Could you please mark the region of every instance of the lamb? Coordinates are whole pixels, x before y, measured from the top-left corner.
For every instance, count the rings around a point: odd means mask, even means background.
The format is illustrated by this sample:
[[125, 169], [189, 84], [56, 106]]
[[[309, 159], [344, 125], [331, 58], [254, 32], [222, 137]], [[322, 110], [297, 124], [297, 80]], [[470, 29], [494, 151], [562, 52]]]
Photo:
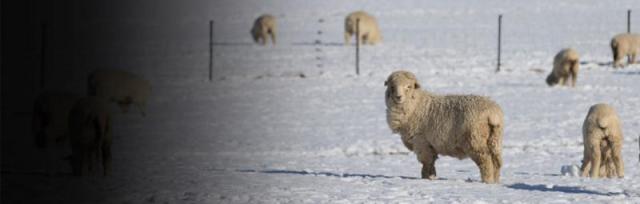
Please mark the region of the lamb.
[[471, 95], [436, 95], [420, 89], [420, 85], [412, 73], [405, 71], [396, 71], [391, 74], [385, 82], [386, 90], [385, 100], [386, 104], [387, 123], [393, 133], [399, 133], [404, 144], [408, 149], [416, 153], [418, 161], [422, 163], [422, 178], [435, 179], [436, 175], [435, 162], [439, 155], [451, 156], [460, 159], [470, 157], [479, 168], [482, 181], [486, 183], [499, 183], [500, 169], [502, 165], [501, 150], [504, 123], [502, 111], [498, 104], [486, 97]]
[[146, 80], [134, 74], [120, 70], [99, 70], [90, 74], [88, 81], [89, 93], [90, 96], [100, 96], [118, 104], [124, 113], [128, 113], [129, 106], [133, 105], [138, 108], [143, 117], [146, 115], [146, 105], [152, 89], [150, 83]]
[[359, 32], [359, 36], [355, 36], [360, 39], [360, 43], [374, 45], [377, 43], [381, 42], [382, 38], [381, 36], [376, 18], [363, 11], [357, 11], [349, 14], [345, 19], [345, 31], [344, 35], [345, 41], [345, 45], [348, 45], [350, 40], [352, 36], [356, 34], [356, 29], [357, 19], [359, 19], [360, 27]]
[[579, 55], [574, 49], [570, 48], [566, 48], [557, 53], [554, 58], [553, 69], [546, 79], [547, 85], [552, 86], [558, 84], [566, 85], [571, 77], [571, 86], [574, 87], [576, 82], [579, 69]]
[[[583, 132], [584, 150], [583, 161], [580, 174], [584, 177], [588, 177], [596, 178], [605, 176], [610, 177], [616, 176], [620, 178], [624, 178], [624, 166], [621, 152], [623, 136], [620, 122], [615, 110], [610, 106], [603, 103], [592, 105], [583, 124]], [[599, 172], [603, 170], [608, 172]]]
[[611, 41], [610, 44], [612, 50], [613, 56], [613, 67], [615, 68], [619, 67], [623, 67], [623, 63], [621, 62], [624, 57], [628, 57], [628, 63], [631, 64], [635, 63], [635, 59], [636, 55], [640, 52], [640, 34], [634, 33], [623, 33], [614, 36]]
[[71, 157], [71, 164], [74, 176], [81, 176], [87, 173], [94, 172], [94, 164], [96, 168], [99, 161], [102, 161], [103, 175], [106, 176], [110, 173], [111, 165], [111, 145], [112, 141], [111, 130], [111, 115], [109, 109], [109, 103], [107, 99], [99, 96], [91, 96], [80, 99], [73, 107], [69, 116], [70, 143], [72, 152]]
[[255, 20], [254, 24], [250, 32], [253, 38], [254, 42], [262, 45], [266, 45], [267, 37], [270, 36], [272, 44], [275, 45], [276, 43], [276, 20], [274, 16], [268, 14], [264, 14], [259, 17]]
[[59, 163], [63, 158], [67, 156], [69, 146], [65, 146], [68, 138], [68, 121], [69, 113], [74, 104], [79, 97], [77, 95], [65, 92], [53, 91], [41, 93], [36, 99], [34, 103], [32, 122], [32, 129], [34, 137], [35, 145], [46, 153], [47, 157], [44, 163], [46, 174], [51, 175], [55, 174], [59, 169]]

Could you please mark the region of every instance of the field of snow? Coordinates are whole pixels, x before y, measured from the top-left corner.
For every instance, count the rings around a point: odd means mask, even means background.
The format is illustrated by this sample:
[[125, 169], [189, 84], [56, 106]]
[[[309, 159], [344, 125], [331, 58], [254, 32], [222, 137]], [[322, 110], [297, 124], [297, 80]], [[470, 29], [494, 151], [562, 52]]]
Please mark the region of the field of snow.
[[[523, 1], [429, 1], [411, 0], [389, 1], [300, 1], [229, 1], [193, 1], [164, 5], [145, 0], [113, 14], [107, 12], [95, 14], [95, 26], [108, 25], [119, 37], [103, 41], [104, 49], [86, 49], [82, 54], [85, 67], [128, 69], [149, 79], [155, 87], [146, 118], [131, 113], [114, 117], [113, 174], [110, 178], [71, 178], [68, 174], [48, 178], [39, 174], [11, 174], [2, 179], [22, 192], [5, 198], [30, 201], [112, 203], [518, 203], [640, 203], [640, 171], [638, 141], [640, 134], [640, 64], [614, 70], [611, 66], [610, 37], [626, 30], [626, 9], [634, 9], [632, 30], [640, 30], [640, 0], [603, 1]], [[470, 159], [462, 160], [442, 156], [436, 163], [438, 180], [420, 180], [420, 164], [386, 125], [383, 83], [390, 72], [401, 69], [415, 72], [424, 89], [441, 94], [474, 94], [488, 96], [501, 105], [505, 115], [502, 176], [500, 185], [481, 184], [478, 169]], [[614, 105], [623, 123], [625, 175], [623, 179], [591, 179], [561, 175], [563, 165], [580, 165], [583, 150], [581, 126], [590, 106], [601, 101]], [[354, 46], [343, 46], [343, 21], [348, 12], [364, 9], [378, 18], [383, 37], [382, 45], [361, 47], [361, 74], [356, 76]], [[581, 71], [575, 88], [549, 87], [544, 83], [556, 52], [565, 47], [574, 47], [581, 55]], [[271, 13], [278, 18], [278, 45], [262, 47], [252, 43], [249, 33], [254, 18], [263, 13]], [[208, 82], [208, 22], [215, 19], [214, 81]], [[495, 73], [498, 14], [503, 14], [502, 72]], [[3, 161], [3, 167], [19, 173], [28, 167], [25, 161]], [[82, 92], [86, 70], [76, 75], [73, 91]], [[24, 152], [30, 141], [15, 140], [14, 152]], [[23, 118], [12, 123], [28, 123], [30, 118]]]

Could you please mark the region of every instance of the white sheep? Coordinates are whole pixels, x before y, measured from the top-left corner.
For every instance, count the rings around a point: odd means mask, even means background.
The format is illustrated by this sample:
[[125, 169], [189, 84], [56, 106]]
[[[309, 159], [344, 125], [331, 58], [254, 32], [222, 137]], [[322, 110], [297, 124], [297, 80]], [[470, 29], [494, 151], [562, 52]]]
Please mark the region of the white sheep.
[[267, 37], [270, 36], [272, 44], [275, 45], [276, 43], [276, 20], [274, 16], [268, 14], [264, 14], [257, 18], [254, 22], [254, 24], [250, 32], [253, 38], [254, 42], [258, 43], [262, 45], [266, 45]]
[[91, 96], [80, 99], [73, 107], [69, 116], [70, 143], [72, 152], [71, 159], [71, 165], [73, 170], [73, 174], [77, 176], [81, 176], [87, 173], [98, 172], [93, 169], [98, 167], [101, 160], [103, 175], [106, 176], [110, 173], [111, 165], [111, 145], [112, 141], [111, 128], [112, 124], [109, 103], [107, 99], [99, 96]]
[[129, 106], [134, 105], [144, 117], [146, 114], [146, 105], [152, 89], [150, 83], [146, 80], [134, 74], [120, 70], [99, 70], [90, 74], [88, 81], [89, 93], [90, 96], [99, 96], [107, 98], [109, 100], [118, 104], [123, 112], [127, 114]]
[[610, 44], [612, 50], [613, 56], [613, 67], [615, 68], [619, 67], [623, 67], [622, 59], [625, 57], [628, 57], [628, 63], [631, 64], [635, 63], [635, 58], [640, 51], [640, 34], [632, 33], [623, 33], [614, 36], [611, 41]]
[[[591, 106], [583, 124], [583, 130], [584, 152], [581, 170], [581, 174], [584, 178], [588, 176], [595, 178], [604, 176], [611, 177], [616, 176], [620, 178], [624, 177], [624, 166], [621, 153], [623, 136], [620, 122], [615, 110], [611, 106], [601, 103]], [[600, 172], [603, 170], [608, 172]]]
[[574, 87], [576, 82], [579, 70], [579, 57], [578, 52], [571, 48], [567, 48], [562, 50], [555, 55], [553, 65], [553, 69], [546, 79], [547, 85], [552, 86], [556, 84], [566, 85], [571, 77], [571, 86]]
[[32, 120], [32, 129], [36, 146], [45, 152], [46, 156], [44, 163], [45, 171], [48, 175], [53, 175], [58, 171], [62, 165], [58, 165], [68, 153], [68, 139], [69, 135], [68, 126], [68, 121], [69, 113], [75, 103], [80, 97], [74, 94], [65, 92], [51, 91], [40, 93], [34, 102]]
[[357, 21], [359, 18], [360, 27], [359, 32], [359, 36], [355, 36], [360, 39], [360, 44], [369, 44], [373, 45], [378, 43], [382, 41], [382, 39], [376, 18], [363, 11], [357, 11], [349, 14], [345, 19], [345, 34], [344, 32], [345, 45], [348, 45], [350, 40], [356, 33], [356, 27]]
[[392, 132], [399, 133], [404, 144], [409, 149], [416, 153], [419, 161], [423, 164], [422, 171], [422, 178], [434, 179], [436, 175], [435, 164], [438, 155], [443, 155], [455, 157], [459, 159], [470, 157], [479, 168], [482, 180], [486, 183], [499, 183], [500, 169], [502, 165], [501, 148], [504, 123], [503, 122], [503, 113], [498, 104], [485, 97], [470, 95], [437, 95], [421, 90], [416, 78], [412, 73], [405, 71], [396, 71], [391, 74], [385, 82], [387, 87], [385, 98], [387, 110], [387, 122]]

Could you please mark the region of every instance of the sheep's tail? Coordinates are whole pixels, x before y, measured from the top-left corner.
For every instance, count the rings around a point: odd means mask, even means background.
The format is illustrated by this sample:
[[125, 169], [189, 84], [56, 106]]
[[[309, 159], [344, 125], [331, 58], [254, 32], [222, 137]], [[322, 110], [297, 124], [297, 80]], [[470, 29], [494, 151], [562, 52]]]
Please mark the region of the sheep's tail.
[[501, 168], [502, 164], [501, 150], [502, 148], [501, 143], [502, 145], [503, 123], [503, 118], [501, 114], [497, 114], [493, 113], [495, 114], [490, 115], [488, 119], [488, 124], [490, 129], [488, 141], [488, 146], [490, 151], [494, 166], [498, 170]]

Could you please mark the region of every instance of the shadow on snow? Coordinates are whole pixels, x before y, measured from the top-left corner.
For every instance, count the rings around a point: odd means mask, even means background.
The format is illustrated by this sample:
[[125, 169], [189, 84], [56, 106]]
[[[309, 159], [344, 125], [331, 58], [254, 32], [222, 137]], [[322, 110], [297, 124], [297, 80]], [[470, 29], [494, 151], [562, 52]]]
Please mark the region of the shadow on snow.
[[550, 186], [539, 184], [541, 185], [533, 185], [522, 183], [514, 183], [516, 184], [506, 185], [507, 189], [508, 188], [519, 190], [537, 191], [546, 192], [557, 192], [561, 193], [582, 194], [598, 195], [605, 196], [610, 196], [621, 195], [624, 193], [609, 192], [605, 193], [591, 190], [587, 190], [580, 187], [572, 186]]
[[289, 170], [260, 170], [244, 169], [240, 169], [235, 172], [250, 173], [254, 173], [277, 174], [290, 174], [294, 175], [317, 176], [326, 176], [342, 178], [383, 178], [390, 179], [394, 178], [407, 179], [416, 180], [421, 179], [416, 177], [400, 176], [375, 175], [371, 174], [346, 173], [322, 172], [307, 171]]

